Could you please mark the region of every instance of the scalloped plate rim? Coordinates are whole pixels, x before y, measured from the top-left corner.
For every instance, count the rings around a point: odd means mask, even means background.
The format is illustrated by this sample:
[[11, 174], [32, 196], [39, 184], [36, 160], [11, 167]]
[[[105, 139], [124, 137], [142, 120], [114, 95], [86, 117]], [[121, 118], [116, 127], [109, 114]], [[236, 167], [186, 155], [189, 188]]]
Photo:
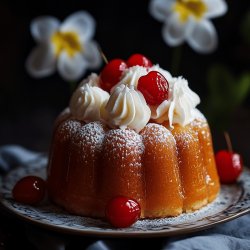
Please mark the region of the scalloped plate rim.
[[[143, 231], [135, 229], [131, 231], [124, 231], [120, 229], [114, 229], [112, 228], [103, 230], [100, 228], [95, 229], [93, 228], [74, 228], [63, 225], [58, 225], [44, 221], [40, 221], [21, 213], [13, 207], [12, 208], [11, 204], [19, 204], [10, 199], [4, 199], [1, 195], [0, 199], [0, 203], [5, 210], [10, 213], [24, 221], [41, 227], [47, 229], [58, 232], [77, 235], [85, 235], [107, 237], [154, 237], [169, 236], [173, 236], [191, 233], [207, 229], [219, 224], [230, 221], [246, 214], [250, 212], [250, 206], [249, 207], [237, 212], [236, 211], [227, 217], [216, 220], [216, 215], [214, 220], [198, 225], [189, 227], [179, 228], [175, 230], [169, 231], [165, 229], [159, 230], [147, 230]], [[249, 193], [247, 193], [249, 200], [244, 196], [244, 192], [246, 192], [244, 182], [242, 183], [239, 182], [235, 185], [240, 186], [242, 192], [241, 196], [237, 198], [237, 204], [232, 204], [231, 208], [235, 206], [241, 201], [243, 195], [246, 203], [247, 201], [250, 205], [250, 199]], [[247, 175], [250, 176], [250, 169], [244, 166], [244, 170], [241, 176], [241, 179], [245, 179]], [[23, 171], [23, 168], [19, 168], [9, 173], [8, 177], [12, 175], [10, 174], [13, 172]], [[68, 214], [67, 216], [72, 217], [82, 217]], [[206, 218], [197, 220], [197, 222], [203, 221]], [[26, 206], [27, 211], [29, 206]], [[226, 210], [222, 212], [227, 212], [227, 208]], [[221, 188], [223, 189], [224, 184]], [[248, 184], [249, 186], [250, 180]]]

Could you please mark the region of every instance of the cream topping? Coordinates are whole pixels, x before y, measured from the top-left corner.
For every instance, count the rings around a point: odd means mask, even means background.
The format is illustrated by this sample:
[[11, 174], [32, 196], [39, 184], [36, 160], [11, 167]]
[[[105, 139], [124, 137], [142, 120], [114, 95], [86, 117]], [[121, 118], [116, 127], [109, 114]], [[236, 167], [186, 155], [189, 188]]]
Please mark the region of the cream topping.
[[[184, 126], [198, 118], [204, 119], [204, 116], [195, 108], [200, 102], [200, 97], [189, 88], [187, 80], [181, 77], [173, 78], [169, 72], [159, 67], [159, 65], [154, 65], [153, 67], [147, 68], [140, 66], [134, 66], [127, 69], [124, 72], [119, 83], [112, 88], [111, 95], [99, 87], [99, 77], [97, 74], [93, 73], [87, 78], [81, 82], [79, 86], [72, 96], [70, 103], [70, 110], [73, 117], [86, 122], [95, 121], [102, 121], [110, 126], [114, 128], [118, 127], [122, 129], [126, 128], [130, 128], [138, 132], [147, 124], [151, 117], [153, 119], [158, 123], [168, 122], [171, 129], [176, 123]], [[151, 71], [158, 71], [166, 78], [169, 84], [169, 95], [168, 100], [164, 100], [159, 106], [149, 106], [146, 102], [144, 97], [141, 92], [137, 90], [138, 81], [140, 77], [145, 75]]]
[[140, 77], [145, 75], [149, 73], [151, 71], [157, 71], [161, 73], [169, 82], [172, 82], [172, 78], [171, 74], [167, 71], [159, 67], [159, 65], [158, 64], [148, 68], [147, 68], [140, 66], [134, 66], [129, 68], [124, 71], [121, 77], [121, 79], [120, 81], [113, 89], [118, 85], [123, 84], [129, 86], [134, 86], [135, 89], [137, 89], [138, 81]]
[[70, 109], [72, 114], [76, 119], [81, 120], [87, 122], [96, 121], [100, 121], [101, 119], [101, 115], [102, 111], [108, 100], [110, 95], [105, 91], [98, 87], [97, 87], [93, 85], [97, 83], [93, 80], [96, 78], [90, 78], [92, 79], [88, 82], [82, 83], [80, 85], [73, 94], [71, 99], [70, 102]]
[[150, 109], [146, 103], [145, 99], [139, 91], [135, 90], [133, 86], [128, 86], [124, 84], [120, 84], [114, 88], [109, 100], [105, 108], [105, 113], [104, 118], [111, 127], [118, 127], [122, 129], [129, 128], [133, 129], [138, 132], [145, 127], [148, 122], [150, 118], [151, 113]]
[[193, 115], [194, 119], [202, 121], [206, 121], [206, 119], [204, 115], [203, 115], [201, 111], [196, 108], [191, 111], [192, 113], [192, 117]]
[[177, 123], [183, 126], [187, 125], [189, 123], [194, 120], [197, 116], [197, 112], [194, 111], [196, 106], [200, 103], [200, 99], [198, 95], [191, 90], [188, 86], [188, 82], [182, 77], [173, 78], [173, 84], [170, 85], [169, 94], [169, 98], [161, 103], [158, 107], [152, 106], [151, 109], [152, 114], [151, 117], [153, 119], [157, 121], [155, 122], [161, 123], [165, 121], [169, 121], [169, 126], [173, 128], [173, 124]]
[[82, 80], [79, 85], [79, 87], [83, 86], [87, 83], [91, 86], [101, 87], [99, 85], [100, 80], [99, 76], [95, 73], [91, 73], [87, 78]]
[[128, 86], [129, 87], [133, 86], [136, 90], [138, 82], [138, 81], [140, 77], [146, 75], [148, 72], [146, 68], [141, 66], [134, 66], [125, 70], [122, 75], [121, 78], [120, 82], [115, 86], [114, 87], [111, 92], [116, 88], [116, 86], [123, 84]]

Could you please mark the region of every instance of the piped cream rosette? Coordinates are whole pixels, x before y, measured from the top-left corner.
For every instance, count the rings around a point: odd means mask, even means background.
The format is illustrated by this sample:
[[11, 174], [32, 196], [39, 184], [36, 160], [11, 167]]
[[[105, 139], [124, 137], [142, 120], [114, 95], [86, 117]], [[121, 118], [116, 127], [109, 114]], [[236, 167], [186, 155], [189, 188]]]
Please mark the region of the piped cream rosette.
[[138, 132], [145, 127], [148, 122], [150, 118], [151, 113], [150, 109], [146, 103], [145, 99], [142, 94], [142, 93], [134, 89], [134, 86], [129, 86], [124, 84], [120, 84], [114, 89], [105, 108], [104, 118], [107, 122], [110, 127], [118, 127], [122, 129], [129, 128], [133, 129]]
[[103, 110], [105, 106], [109, 99], [109, 93], [105, 91], [98, 87], [99, 77], [95, 74], [91, 74], [89, 78], [88, 78], [82, 82], [73, 94], [70, 103], [70, 110], [72, 114], [76, 119], [81, 120], [86, 122], [97, 121], [101, 120]]
[[177, 78], [172, 78], [170, 86], [169, 96], [168, 100], [163, 101], [159, 106], [151, 106], [151, 112], [152, 110], [151, 118], [155, 120], [158, 123], [162, 123], [167, 120], [172, 129], [174, 124], [179, 124], [183, 126], [187, 125], [194, 120], [199, 112], [195, 111], [196, 107], [200, 102], [199, 96], [191, 90], [188, 86], [188, 82], [182, 77]]
[[[87, 122], [94, 121], [102, 121], [112, 128], [120, 128], [122, 129], [129, 128], [139, 132], [144, 128], [149, 121], [151, 119], [158, 123], [168, 122], [170, 127], [173, 128], [175, 123], [184, 126], [198, 118], [205, 118], [195, 107], [200, 103], [200, 97], [189, 88], [187, 80], [181, 77], [174, 78], [168, 71], [164, 70], [157, 65], [147, 68], [140, 66], [134, 66], [129, 68], [124, 71], [119, 82], [113, 87], [110, 94], [99, 87], [99, 75], [92, 74], [82, 82], [72, 96], [70, 103], [70, 110], [74, 118]], [[137, 88], [138, 82], [141, 76], [147, 75], [151, 71], [155, 71], [159, 72], [165, 77], [169, 84], [169, 88], [168, 99], [163, 101], [161, 104], [156, 106], [148, 105], [142, 93]]]

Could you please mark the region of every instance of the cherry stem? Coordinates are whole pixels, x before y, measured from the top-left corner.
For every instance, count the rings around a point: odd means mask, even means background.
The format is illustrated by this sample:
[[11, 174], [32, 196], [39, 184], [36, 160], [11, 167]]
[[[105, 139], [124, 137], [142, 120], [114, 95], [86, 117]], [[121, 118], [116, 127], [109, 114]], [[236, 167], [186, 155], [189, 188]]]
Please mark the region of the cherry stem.
[[227, 145], [229, 152], [231, 152], [232, 154], [233, 150], [231, 140], [229, 135], [228, 132], [225, 131], [224, 134]]
[[100, 55], [101, 53], [101, 56], [105, 63], [108, 64], [108, 59], [107, 58], [100, 47], [98, 48]]

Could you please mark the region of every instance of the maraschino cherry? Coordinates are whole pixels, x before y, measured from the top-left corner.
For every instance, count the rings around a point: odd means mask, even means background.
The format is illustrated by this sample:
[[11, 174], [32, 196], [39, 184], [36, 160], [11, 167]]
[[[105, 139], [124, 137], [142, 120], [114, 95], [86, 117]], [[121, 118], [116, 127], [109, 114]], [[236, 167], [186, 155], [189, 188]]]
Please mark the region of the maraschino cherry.
[[222, 184], [227, 184], [234, 183], [238, 178], [242, 171], [243, 167], [243, 161], [241, 155], [235, 152], [233, 152], [232, 145], [228, 133], [225, 133], [225, 137], [227, 142], [228, 148], [228, 150], [221, 150], [216, 153], [215, 158], [219, 177]]
[[127, 67], [127, 65], [125, 61], [121, 59], [114, 59], [112, 60], [106, 64], [100, 74], [100, 84], [101, 88], [109, 92], [114, 85], [118, 83], [123, 72]]
[[152, 63], [148, 58], [141, 54], [134, 54], [132, 55], [128, 58], [127, 63], [128, 67], [136, 66], [137, 65], [145, 67], [152, 67], [153, 64]]
[[46, 183], [42, 178], [35, 176], [26, 176], [19, 180], [15, 185], [12, 191], [12, 195], [15, 201], [20, 202], [26, 204], [35, 205], [39, 203], [44, 199], [46, 191]]
[[123, 228], [128, 227], [135, 223], [139, 218], [140, 217], [141, 209], [139, 203], [133, 199], [127, 197], [121, 196], [117, 196], [109, 201], [106, 207], [106, 212], [105, 210], [107, 220], [111, 223], [110, 224], [117, 228]]
[[168, 99], [169, 85], [167, 79], [160, 73], [156, 71], [150, 71], [148, 74], [139, 78], [138, 83], [137, 89], [142, 92], [143, 95], [146, 101], [149, 105], [158, 105], [162, 103], [163, 101]]
[[105, 56], [103, 54], [106, 64], [100, 74], [100, 87], [105, 90], [109, 92], [112, 88], [112, 87], [118, 83], [124, 70], [128, 68], [129, 67], [135, 66], [137, 65], [145, 67], [151, 67], [152, 63], [148, 58], [141, 54], [134, 54], [130, 56], [126, 62], [124, 60], [120, 59], [114, 59], [108, 62]]

